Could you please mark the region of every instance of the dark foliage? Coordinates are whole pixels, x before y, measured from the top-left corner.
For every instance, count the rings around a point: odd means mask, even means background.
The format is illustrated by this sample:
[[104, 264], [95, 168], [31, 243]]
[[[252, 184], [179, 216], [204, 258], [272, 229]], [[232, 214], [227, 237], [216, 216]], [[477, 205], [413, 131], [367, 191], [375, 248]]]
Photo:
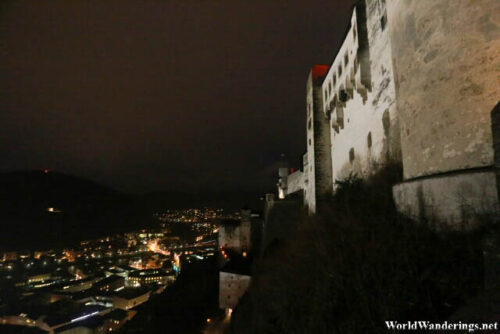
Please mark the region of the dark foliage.
[[384, 320], [444, 320], [481, 288], [483, 273], [480, 232], [446, 231], [436, 232], [426, 224], [417, 224], [397, 214], [392, 200], [391, 186], [401, 178], [400, 168], [391, 165], [366, 182], [352, 176], [346, 180], [337, 183], [338, 189], [324, 210], [318, 215], [306, 218], [278, 249], [256, 263], [251, 286], [234, 313], [230, 333], [386, 333]]

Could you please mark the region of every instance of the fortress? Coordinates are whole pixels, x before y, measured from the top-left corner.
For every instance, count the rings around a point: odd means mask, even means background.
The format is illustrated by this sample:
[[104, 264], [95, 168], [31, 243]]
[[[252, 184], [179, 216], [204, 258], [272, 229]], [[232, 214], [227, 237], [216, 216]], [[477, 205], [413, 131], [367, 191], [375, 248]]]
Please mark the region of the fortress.
[[[337, 182], [353, 175], [366, 179], [387, 165], [402, 166], [403, 180], [392, 188], [394, 201], [399, 212], [416, 220], [426, 220], [454, 227], [470, 226], [480, 222], [483, 216], [494, 217], [499, 214], [500, 118], [500, 22], [494, 20], [493, 13], [500, 13], [500, 0], [361, 0], [355, 5], [344, 40], [331, 65], [313, 65], [306, 82], [306, 119], [307, 147], [301, 170], [279, 168], [278, 201], [273, 194], [266, 194], [263, 217], [253, 218], [250, 211], [243, 214], [241, 222], [223, 223], [219, 232], [219, 243], [224, 260], [232, 253], [231, 261], [223, 261], [219, 283], [219, 306], [226, 309], [229, 316], [249, 286], [252, 278], [248, 265], [253, 257], [265, 256], [278, 247], [287, 233], [301, 222], [303, 204], [312, 215], [328, 205], [330, 195], [336, 192]], [[497, 278], [500, 272], [495, 243], [490, 240], [485, 252], [485, 284], [498, 291]], [[253, 242], [252, 234], [261, 235], [259, 242]]]
[[303, 154], [303, 169], [290, 174], [287, 167], [279, 170], [278, 194], [281, 199], [299, 193], [310, 213], [316, 213], [328, 195], [335, 192], [336, 181], [345, 179], [352, 175], [365, 178], [387, 164], [401, 164], [403, 169], [403, 181], [393, 187], [393, 197], [399, 211], [413, 218], [443, 222], [449, 225], [474, 223], [483, 215], [496, 215], [499, 211], [500, 121], [498, 102], [500, 94], [500, 23], [494, 13], [500, 12], [500, 2], [493, 0], [362, 0], [355, 5], [344, 40], [331, 65], [314, 65], [310, 71], [306, 86], [306, 109], [307, 153]]

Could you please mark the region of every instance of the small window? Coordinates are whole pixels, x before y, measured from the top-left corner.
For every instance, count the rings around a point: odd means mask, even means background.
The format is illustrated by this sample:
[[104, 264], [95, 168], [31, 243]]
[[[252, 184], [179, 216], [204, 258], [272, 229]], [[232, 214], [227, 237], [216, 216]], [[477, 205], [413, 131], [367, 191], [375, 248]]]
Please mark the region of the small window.
[[328, 87], [329, 85], [329, 93], [331, 93], [332, 86], [330, 81]]
[[351, 148], [349, 151], [349, 159], [350, 163], [353, 163], [355, 157], [354, 148]]
[[336, 73], [334, 73], [333, 78], [333, 84], [335, 87], [337, 79]]
[[312, 125], [312, 123], [311, 119], [309, 119], [308, 124], [308, 129], [311, 129]]
[[326, 101], [328, 97], [327, 96], [327, 92], [325, 89], [324, 94], [324, 98]]
[[341, 91], [340, 89], [339, 96], [339, 100], [342, 102], [346, 102], [348, 100], [349, 96], [346, 90], [342, 89]]
[[339, 78], [342, 74], [342, 64], [339, 64], [338, 71]]
[[344, 64], [347, 68], [347, 65], [349, 61], [348, 53], [346, 52], [345, 56], [344, 57]]
[[311, 142], [312, 143], [310, 138], [309, 141], [309, 146], [311, 146]]
[[354, 25], [353, 30], [353, 35], [354, 41], [356, 39], [356, 35], [357, 33], [356, 29], [356, 25]]
[[387, 16], [385, 12], [384, 14], [381, 18], [380, 20], [382, 32], [385, 28], [387, 23]]
[[371, 148], [372, 146], [372, 135], [370, 131], [367, 136], [367, 144], [368, 148]]
[[382, 118], [383, 128], [385, 133], [387, 133], [389, 131], [390, 125], [390, 118], [389, 111], [390, 110], [386, 109], [383, 114]]

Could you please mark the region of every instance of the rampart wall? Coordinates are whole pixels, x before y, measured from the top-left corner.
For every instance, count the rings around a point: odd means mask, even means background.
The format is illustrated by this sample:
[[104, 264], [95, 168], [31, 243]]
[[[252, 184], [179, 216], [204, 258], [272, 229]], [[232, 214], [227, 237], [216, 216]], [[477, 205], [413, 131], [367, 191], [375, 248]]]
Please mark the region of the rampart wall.
[[389, 28], [391, 37], [392, 54], [396, 76], [396, 91], [401, 129], [401, 142], [403, 157], [403, 169], [405, 182], [394, 188], [395, 199], [400, 210], [413, 216], [425, 216], [450, 223], [469, 222], [477, 215], [498, 212], [498, 197], [494, 156], [491, 112], [500, 99], [500, 24], [499, 20], [500, 2], [495, 0], [419, 0], [392, 0], [387, 2]]

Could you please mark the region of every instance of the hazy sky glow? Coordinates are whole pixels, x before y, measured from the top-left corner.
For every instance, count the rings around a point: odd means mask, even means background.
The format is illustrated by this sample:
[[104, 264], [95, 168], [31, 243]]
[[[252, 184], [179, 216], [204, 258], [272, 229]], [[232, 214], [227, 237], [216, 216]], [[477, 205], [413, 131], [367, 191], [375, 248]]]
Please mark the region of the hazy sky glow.
[[296, 168], [305, 149], [305, 86], [309, 67], [316, 63], [330, 63], [346, 29], [352, 0], [261, 0], [82, 1], [54, 0], [50, 1], [5, 1], [1, 4], [0, 25], [0, 171], [24, 169], [52, 169], [91, 178], [123, 190], [135, 192], [166, 190], [204, 191], [214, 189], [266, 191], [273, 188], [276, 164], [283, 152]]

